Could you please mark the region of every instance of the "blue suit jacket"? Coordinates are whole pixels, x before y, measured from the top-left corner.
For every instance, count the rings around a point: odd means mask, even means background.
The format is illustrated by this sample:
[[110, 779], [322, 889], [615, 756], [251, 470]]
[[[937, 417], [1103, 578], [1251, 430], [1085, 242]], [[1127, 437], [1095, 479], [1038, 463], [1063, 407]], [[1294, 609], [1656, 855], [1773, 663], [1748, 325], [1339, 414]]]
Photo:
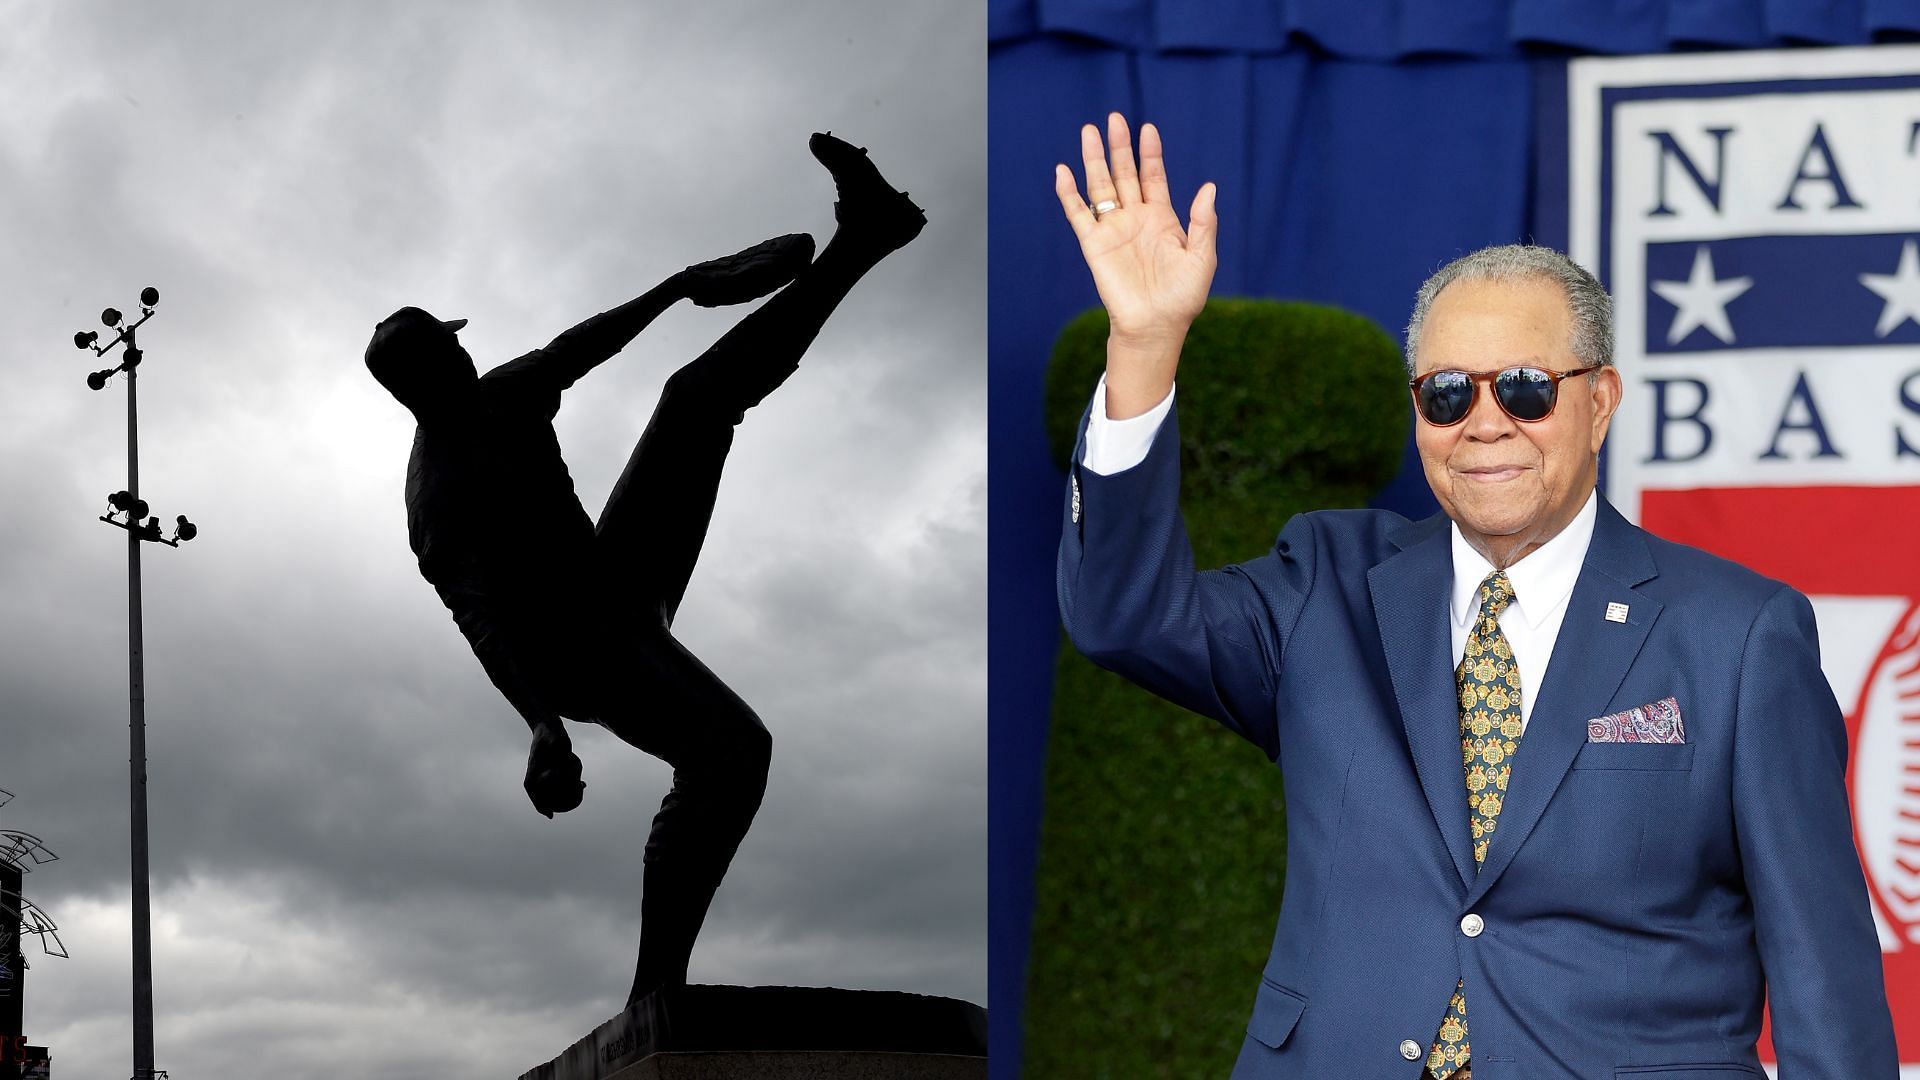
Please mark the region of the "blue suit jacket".
[[[1143, 464], [1109, 477], [1079, 469], [1085, 441], [1076, 448], [1058, 570], [1060, 609], [1073, 642], [1094, 661], [1185, 707], [1212, 717], [1260, 747], [1283, 770], [1288, 856], [1278, 925], [1234, 1078], [1414, 1080], [1434, 1037], [1456, 979], [1464, 979], [1475, 1080], [1713, 1079], [1763, 1076], [1755, 1048], [1769, 991], [1781, 1080], [1893, 1080], [1898, 1064], [1880, 959], [1845, 794], [1846, 725], [1820, 668], [1812, 609], [1800, 593], [1723, 560], [1638, 530], [1605, 501], [1514, 764], [1509, 790], [1483, 866], [1473, 863], [1448, 617], [1452, 564], [1445, 516], [1414, 522], [1383, 511], [1321, 511], [1291, 518], [1266, 556], [1197, 574], [1178, 507], [1178, 421], [1168, 418]], [[1588, 742], [1586, 720], [1672, 696], [1680, 703], [1685, 744]], [[1603, 617], [1612, 602], [1629, 606], [1624, 623]], [[1485, 929], [1470, 937], [1462, 922], [1471, 912]]]

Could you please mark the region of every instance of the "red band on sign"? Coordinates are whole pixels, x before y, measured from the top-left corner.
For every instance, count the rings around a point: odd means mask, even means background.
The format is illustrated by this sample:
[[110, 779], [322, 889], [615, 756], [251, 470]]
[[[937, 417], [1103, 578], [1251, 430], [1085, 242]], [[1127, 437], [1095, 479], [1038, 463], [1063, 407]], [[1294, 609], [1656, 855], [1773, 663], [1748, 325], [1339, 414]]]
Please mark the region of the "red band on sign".
[[1720, 488], [1642, 491], [1640, 524], [1658, 536], [1711, 551], [1810, 595], [1920, 596], [1920, 562], [1914, 528], [1920, 517], [1920, 486], [1877, 487], [1855, 486]]

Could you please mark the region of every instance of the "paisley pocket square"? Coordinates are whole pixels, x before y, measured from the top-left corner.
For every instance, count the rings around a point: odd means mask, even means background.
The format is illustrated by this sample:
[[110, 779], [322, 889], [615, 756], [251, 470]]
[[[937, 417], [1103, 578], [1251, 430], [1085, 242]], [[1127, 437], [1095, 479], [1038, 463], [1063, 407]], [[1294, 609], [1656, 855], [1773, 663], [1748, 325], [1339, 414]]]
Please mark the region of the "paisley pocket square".
[[1680, 709], [1675, 696], [1667, 698], [1587, 721], [1587, 742], [1620, 743], [1660, 743], [1673, 744], [1686, 742]]

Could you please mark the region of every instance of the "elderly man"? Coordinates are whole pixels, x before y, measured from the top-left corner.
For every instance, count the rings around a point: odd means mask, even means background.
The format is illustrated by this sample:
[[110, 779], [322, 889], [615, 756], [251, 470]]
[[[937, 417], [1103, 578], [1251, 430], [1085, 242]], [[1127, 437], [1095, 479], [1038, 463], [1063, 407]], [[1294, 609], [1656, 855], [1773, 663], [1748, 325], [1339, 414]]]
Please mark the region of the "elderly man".
[[1171, 205], [1157, 132], [1142, 128], [1137, 172], [1126, 121], [1111, 116], [1106, 148], [1091, 124], [1082, 130], [1086, 199], [1063, 164], [1055, 187], [1111, 319], [1107, 366], [1075, 450], [1059, 569], [1061, 612], [1073, 640], [1090, 658], [1252, 740], [1284, 771], [1289, 855], [1278, 927], [1234, 1077], [1552, 1080], [1756, 1077], [1763, 997], [1771, 1005], [1781, 1080], [1891, 1080], [1898, 1061], [1845, 787], [1845, 725], [1820, 668], [1812, 609], [1794, 589], [1635, 528], [1596, 493], [1597, 457], [1623, 386], [1611, 359], [1610, 299], [1588, 273], [1557, 253], [1534, 247], [1487, 248], [1444, 266], [1420, 289], [1406, 339], [1418, 451], [1442, 514], [1415, 523], [1382, 511], [1315, 512], [1287, 521], [1270, 553], [1222, 570], [1196, 573], [1178, 509], [1179, 455], [1172, 387], [1183, 336], [1208, 294], [1217, 225], [1211, 184], [1195, 195], [1186, 232]]

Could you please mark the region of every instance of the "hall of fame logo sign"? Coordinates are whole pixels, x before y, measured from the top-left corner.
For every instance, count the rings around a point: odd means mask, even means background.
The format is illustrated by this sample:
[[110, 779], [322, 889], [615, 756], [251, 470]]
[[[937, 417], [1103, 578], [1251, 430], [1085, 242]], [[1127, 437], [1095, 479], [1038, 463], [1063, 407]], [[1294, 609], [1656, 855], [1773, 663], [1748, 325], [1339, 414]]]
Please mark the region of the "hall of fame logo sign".
[[[1847, 777], [1906, 1079], [1920, 1077], [1920, 47], [1885, 47], [1573, 61], [1566, 86], [1569, 253], [1606, 283], [1616, 303], [1616, 350], [1626, 394], [1609, 436], [1605, 472], [1608, 496], [1623, 513], [1659, 535], [1714, 551], [1792, 585], [1811, 598], [1819, 626], [1824, 670], [1846, 715], [1850, 747]], [[1762, 1037], [1761, 1057], [1774, 1061], [1770, 1038]]]

